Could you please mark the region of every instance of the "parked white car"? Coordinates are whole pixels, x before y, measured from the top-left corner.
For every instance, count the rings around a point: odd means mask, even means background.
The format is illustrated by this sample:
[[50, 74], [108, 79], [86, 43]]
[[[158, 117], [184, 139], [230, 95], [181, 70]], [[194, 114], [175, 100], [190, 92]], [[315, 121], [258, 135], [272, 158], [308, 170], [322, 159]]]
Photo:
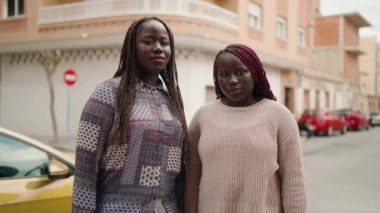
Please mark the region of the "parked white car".
[[370, 114], [370, 119], [369, 119], [371, 127], [372, 126], [376, 126], [380, 125], [380, 112], [373, 112], [371, 113]]

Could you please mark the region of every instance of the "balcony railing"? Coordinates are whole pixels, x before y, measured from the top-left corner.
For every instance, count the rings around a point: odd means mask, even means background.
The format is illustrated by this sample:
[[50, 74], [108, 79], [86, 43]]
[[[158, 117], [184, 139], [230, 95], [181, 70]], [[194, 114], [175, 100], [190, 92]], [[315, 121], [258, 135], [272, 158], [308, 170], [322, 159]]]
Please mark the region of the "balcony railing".
[[99, 18], [132, 15], [173, 15], [185, 17], [189, 17], [213, 22], [233, 28], [238, 28], [238, 16], [237, 14], [212, 4], [206, 2], [190, 0], [99, 0], [95, 1], [87, 1], [78, 3], [41, 7], [38, 22], [40, 24], [46, 24], [78, 21]]

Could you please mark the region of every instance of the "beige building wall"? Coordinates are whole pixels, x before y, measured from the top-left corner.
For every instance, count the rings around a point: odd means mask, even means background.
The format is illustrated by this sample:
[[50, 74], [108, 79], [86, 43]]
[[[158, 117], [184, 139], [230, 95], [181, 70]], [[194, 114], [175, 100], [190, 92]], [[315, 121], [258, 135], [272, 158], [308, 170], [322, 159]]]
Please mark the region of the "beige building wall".
[[361, 110], [367, 113], [379, 110], [378, 109], [378, 100], [379, 98], [376, 93], [377, 86], [376, 84], [377, 72], [376, 74], [377, 69], [376, 65], [377, 51], [377, 37], [369, 37], [365, 38], [360, 38], [360, 48], [364, 53], [360, 58], [360, 78], [361, 100]]
[[[258, 34], [259, 39], [249, 33], [248, 18], [248, 1], [244, 0], [226, 0], [222, 1], [214, 0], [202, 0], [205, 2], [214, 4], [222, 9], [235, 13], [238, 17], [239, 25], [239, 30], [214, 24], [195, 17], [181, 16], [160, 15], [163, 19], [167, 20], [174, 32], [179, 35], [188, 35], [201, 37], [229, 43], [240, 42], [248, 44], [257, 50], [303, 65], [307, 62], [307, 52], [297, 46], [297, 33], [300, 26], [305, 27], [306, 40], [309, 41], [309, 29], [306, 28], [310, 18], [298, 11], [306, 11], [310, 10], [310, 3], [300, 0], [279, 0], [273, 1], [251, 0], [261, 6], [262, 10], [262, 29]], [[86, 1], [74, 0], [35, 0], [33, 4], [29, 1], [25, 1], [25, 16], [10, 20], [0, 20], [0, 28], [4, 32], [0, 36], [0, 45], [13, 45], [23, 42], [39, 42], [69, 40], [67, 39], [75, 40], [85, 38], [91, 38], [102, 37], [110, 35], [120, 35], [124, 34], [128, 25], [139, 16], [132, 15], [119, 17], [96, 18], [73, 21], [59, 22], [44, 24], [38, 24], [38, 20], [42, 17], [39, 13], [41, 8], [52, 6], [61, 7], [74, 2], [78, 3]], [[283, 17], [286, 21], [286, 32], [287, 36], [285, 40], [280, 40], [276, 38], [276, 20], [278, 16]], [[24, 36], [27, 32], [28, 37]]]
[[224, 8], [233, 12], [238, 12], [238, 0], [199, 0], [202, 1], [207, 2], [218, 6], [222, 8]]
[[[265, 64], [273, 67], [281, 73], [280, 95], [278, 97], [279, 101], [284, 104], [297, 116], [303, 112], [304, 108], [302, 103], [303, 99], [302, 90], [298, 88], [302, 86], [301, 82], [308, 78], [304, 73], [310, 71], [310, 54], [309, 50], [311, 43], [312, 31], [311, 33], [312, 20], [319, 11], [319, 1], [287, 0], [288, 1], [278, 0], [274, 1], [254, 0], [248, 1], [240, 1], [240, 40], [248, 44], [256, 50]], [[262, 8], [262, 25], [261, 30], [255, 30], [248, 26], [248, 21], [247, 16], [250, 1]], [[277, 17], [283, 18], [286, 22], [286, 39], [277, 39]], [[305, 46], [301, 47], [298, 43], [300, 29], [303, 29], [305, 34]], [[312, 74], [311, 78], [314, 78]]]
[[[240, 31], [239, 41], [248, 44], [254, 49], [292, 62], [301, 65], [306, 65], [307, 61], [307, 51], [303, 48], [300, 49], [297, 44], [297, 35], [299, 26], [305, 27], [306, 41], [309, 40], [309, 29], [304, 26], [310, 21], [307, 16], [299, 16], [299, 11], [309, 10], [311, 6], [304, 1], [300, 0], [278, 0], [274, 1], [252, 0], [248, 1], [244, 0], [239, 0], [239, 11]], [[261, 15], [262, 13], [262, 21], [261, 30], [255, 30], [249, 27], [248, 22], [248, 6], [249, 2], [253, 2], [262, 8]], [[277, 17], [283, 17], [286, 21], [286, 40], [281, 40], [276, 37], [276, 23]], [[307, 41], [306, 43], [306, 48], [309, 46]]]
[[87, 0], [40, 0], [40, 5], [43, 6], [59, 5], [71, 3], [76, 3], [85, 1]]
[[[310, 28], [311, 30], [312, 20], [314, 19], [312, 15], [313, 5], [309, 2], [311, 1], [298, 1], [298, 13], [294, 13], [298, 15], [298, 28], [302, 28], [305, 32], [306, 38], [305, 37], [305, 42], [306, 46], [305, 47], [301, 47], [297, 45], [298, 53], [298, 54], [303, 55], [305, 55], [307, 59], [309, 58], [308, 51], [309, 46], [310, 48], [311, 32]], [[299, 12], [302, 11], [309, 11], [308, 13], [306, 12]]]
[[379, 43], [375, 46], [377, 46], [376, 55], [376, 81], [375, 85], [376, 89], [376, 102], [374, 104], [375, 111], [380, 111], [380, 45]]
[[358, 46], [360, 40], [358, 32], [357, 34], [358, 27], [359, 26], [355, 25], [352, 21], [346, 19], [346, 20], [344, 23], [344, 42], [345, 46]]
[[[375, 46], [377, 46], [376, 55], [376, 80], [377, 78], [376, 83], [376, 95], [380, 97], [380, 45], [379, 43]], [[379, 107], [378, 107], [380, 111], [380, 104], [379, 102]]]
[[[330, 77], [328, 80], [336, 85], [336, 91], [333, 95], [336, 108], [346, 107], [353, 108], [360, 108], [360, 85], [359, 57], [362, 53], [359, 46], [359, 29], [362, 27], [369, 26], [369, 24], [359, 13], [350, 13], [348, 14], [344, 14], [325, 17], [318, 17], [314, 23], [314, 45], [311, 51], [311, 61], [312, 67]], [[346, 94], [343, 98], [339, 98], [342, 96], [337, 92], [341, 88]]]

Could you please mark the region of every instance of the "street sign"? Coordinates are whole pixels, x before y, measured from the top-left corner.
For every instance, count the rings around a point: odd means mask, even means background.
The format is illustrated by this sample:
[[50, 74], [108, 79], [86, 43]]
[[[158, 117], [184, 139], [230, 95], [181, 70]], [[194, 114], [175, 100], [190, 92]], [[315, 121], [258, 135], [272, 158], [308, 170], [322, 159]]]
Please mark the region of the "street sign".
[[77, 77], [77, 75], [75, 71], [71, 69], [67, 70], [66, 70], [63, 76], [64, 81], [67, 86], [72, 86], [76, 83]]
[[68, 87], [67, 88], [67, 139], [70, 144], [71, 142], [71, 102], [71, 97], [70, 86], [72, 86], [76, 83], [77, 79], [77, 75], [75, 71], [73, 69], [69, 69], [64, 72], [63, 79], [65, 83]]

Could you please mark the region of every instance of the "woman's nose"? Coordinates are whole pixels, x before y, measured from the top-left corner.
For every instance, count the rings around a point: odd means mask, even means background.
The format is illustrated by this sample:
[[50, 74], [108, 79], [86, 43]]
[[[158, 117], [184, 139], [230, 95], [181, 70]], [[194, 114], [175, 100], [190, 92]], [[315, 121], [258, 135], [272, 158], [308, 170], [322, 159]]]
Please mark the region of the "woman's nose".
[[238, 83], [238, 79], [237, 76], [236, 76], [233, 74], [231, 74], [231, 76], [229, 80], [230, 85], [231, 84], [235, 84]]
[[160, 42], [155, 42], [153, 48], [154, 51], [157, 52], [162, 52], [163, 50], [161, 45]]

